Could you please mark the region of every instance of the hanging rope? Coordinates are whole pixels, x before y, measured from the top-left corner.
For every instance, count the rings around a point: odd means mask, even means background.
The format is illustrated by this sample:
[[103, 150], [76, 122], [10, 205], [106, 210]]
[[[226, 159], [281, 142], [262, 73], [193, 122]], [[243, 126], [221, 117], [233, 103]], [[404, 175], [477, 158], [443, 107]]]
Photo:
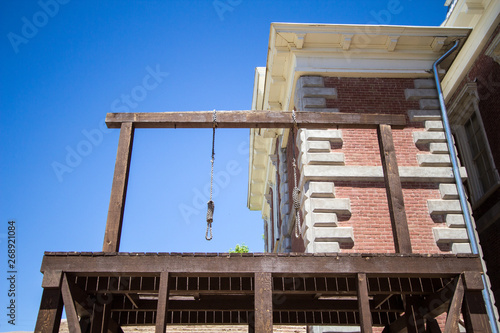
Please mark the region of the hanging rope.
[[207, 214], [206, 218], [207, 222], [207, 228], [205, 237], [208, 242], [212, 239], [212, 226], [214, 210], [214, 203], [212, 199], [213, 187], [214, 160], [215, 158], [215, 135], [217, 124], [217, 118], [216, 111], [214, 108], [213, 113], [213, 134], [212, 145], [211, 168], [210, 192], [210, 199], [207, 204]]
[[295, 225], [295, 237], [299, 239], [300, 233], [300, 191], [298, 187], [297, 178], [297, 166], [295, 156], [295, 130], [299, 131], [298, 128], [296, 118], [295, 109], [292, 109], [292, 118], [294, 123], [294, 127], [292, 129], [292, 163], [294, 179], [294, 186], [292, 194], [293, 206], [295, 210], [296, 214]]

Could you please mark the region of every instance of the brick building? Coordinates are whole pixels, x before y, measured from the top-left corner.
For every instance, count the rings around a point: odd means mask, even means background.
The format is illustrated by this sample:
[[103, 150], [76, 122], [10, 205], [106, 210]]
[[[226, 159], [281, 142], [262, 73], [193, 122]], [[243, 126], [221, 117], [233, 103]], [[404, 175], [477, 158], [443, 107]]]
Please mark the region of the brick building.
[[[500, 1], [459, 0], [445, 2], [451, 8], [442, 27], [419, 27], [283, 24], [272, 24], [266, 68], [256, 68], [253, 102], [253, 109], [346, 113], [398, 114], [407, 117], [407, 126], [392, 131], [402, 187], [412, 253], [426, 254], [460, 254], [472, 252], [452, 170], [452, 164], [445, 136], [436, 86], [432, 71], [433, 63], [459, 39], [461, 47], [438, 66], [453, 134], [461, 163], [460, 170], [472, 211], [491, 285], [491, 294], [500, 297], [500, 246], [500, 179], [496, 165], [500, 162], [500, 138], [498, 113], [500, 72]], [[251, 135], [248, 208], [262, 211], [266, 252], [394, 253], [399, 252], [394, 243], [390, 217], [392, 208], [387, 199], [377, 129], [339, 125], [321, 130], [251, 129]], [[292, 194], [295, 183], [301, 195], [294, 202]], [[320, 332], [324, 330], [317, 327], [310, 330]], [[291, 163], [295, 155], [296, 169]]]

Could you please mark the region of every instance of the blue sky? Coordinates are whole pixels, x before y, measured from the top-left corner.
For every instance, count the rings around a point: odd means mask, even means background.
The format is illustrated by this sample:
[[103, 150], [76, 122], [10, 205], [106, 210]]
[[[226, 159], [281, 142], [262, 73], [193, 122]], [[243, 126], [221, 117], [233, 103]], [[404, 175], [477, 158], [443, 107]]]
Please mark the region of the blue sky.
[[[323, 1], [305, 0], [197, 0], [131, 1], [23, 0], [5, 2], [0, 13], [1, 30], [0, 55], [1, 80], [0, 117], [0, 282], [0, 332], [33, 330], [40, 301], [42, 275], [39, 271], [44, 251], [100, 251], [102, 247], [119, 131], [106, 129], [102, 123], [107, 112], [141, 112], [211, 110], [245, 110], [250, 109], [255, 66], [265, 66], [271, 22], [419, 25], [439, 25], [445, 18], [444, 0], [350, 0]], [[210, 243], [204, 239], [207, 192], [210, 176], [211, 130], [136, 130], [121, 245], [121, 251], [148, 252], [226, 252], [237, 244], [246, 243], [254, 253], [263, 251], [261, 212], [251, 212], [246, 208], [249, 130], [219, 130], [216, 137], [214, 238]], [[7, 323], [7, 229], [9, 220], [15, 220], [17, 241], [16, 326]]]

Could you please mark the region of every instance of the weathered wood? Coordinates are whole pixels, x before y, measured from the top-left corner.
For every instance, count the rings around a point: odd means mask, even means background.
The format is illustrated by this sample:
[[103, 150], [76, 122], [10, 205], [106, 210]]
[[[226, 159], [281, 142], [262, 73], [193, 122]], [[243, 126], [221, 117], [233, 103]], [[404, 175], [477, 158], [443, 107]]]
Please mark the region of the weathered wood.
[[484, 289], [484, 286], [481, 272], [479, 271], [470, 272], [472, 271], [467, 271], [462, 274], [463, 278], [463, 282], [466, 290], [473, 290], [480, 291]]
[[66, 274], [63, 275], [61, 290], [65, 309], [68, 324], [69, 332], [72, 333], [82, 333], [81, 330], [78, 316], [72, 294], [67, 278]]
[[104, 309], [102, 305], [98, 304], [94, 304], [93, 309], [93, 311], [91, 321], [91, 328], [90, 333], [102, 333], [103, 319], [103, 311]]
[[459, 322], [462, 305], [464, 293], [464, 286], [462, 276], [459, 276], [457, 280], [453, 297], [449, 308], [446, 322], [445, 327], [445, 333], [459, 333]]
[[160, 279], [159, 291], [158, 295], [157, 308], [156, 326], [155, 333], [164, 333], [166, 329], [167, 313], [168, 309], [169, 287], [169, 272], [161, 272]]
[[406, 318], [407, 324], [406, 328], [408, 333], [420, 333], [425, 331], [425, 321], [423, 316], [419, 310], [420, 308], [419, 303], [420, 305], [420, 297], [408, 296], [406, 299], [406, 309], [405, 313], [404, 318]]
[[265, 333], [273, 331], [273, 315], [272, 292], [272, 278], [271, 273], [265, 272], [261, 272], [259, 273], [255, 273], [255, 333]]
[[[454, 293], [453, 285], [451, 283], [435, 293], [427, 296], [423, 299], [419, 299], [418, 310], [421, 316], [425, 318], [428, 324], [428, 328], [434, 331], [436, 330], [432, 322], [436, 317], [447, 311]], [[387, 328], [387, 332], [396, 333], [407, 332], [407, 324], [408, 326], [407, 316], [402, 316], [394, 322]]]
[[43, 290], [40, 307], [38, 314], [36, 325], [34, 331], [38, 333], [58, 333], [60, 324], [63, 307], [63, 302], [60, 288], [44, 288]]
[[[135, 128], [213, 128], [213, 111], [198, 111], [194, 112], [166, 112], [144, 113], [107, 113], [106, 123], [109, 128], [119, 128], [124, 123], [133, 123]], [[326, 128], [335, 125], [375, 126], [379, 124], [387, 124], [395, 126], [406, 126], [406, 119], [404, 115], [379, 114], [353, 113], [311, 112], [296, 112], [297, 124], [299, 128]], [[250, 111], [217, 111], [217, 128], [290, 128], [294, 126], [291, 112], [273, 111], [263, 111], [254, 110]]]
[[383, 169], [392, 228], [396, 253], [412, 253], [411, 243], [406, 214], [401, 182], [399, 174], [397, 161], [392, 133], [391, 126], [386, 124], [382, 124], [378, 126], [378, 134], [380, 151]]
[[103, 304], [102, 313], [103, 311], [102, 329], [102, 333], [109, 333], [109, 331], [114, 332], [118, 331], [120, 330], [113, 329], [115, 323], [116, 325], [115, 326], [120, 326], [112, 320], [111, 315], [111, 304]]
[[111, 194], [106, 227], [103, 248], [103, 252], [118, 252], [120, 243], [121, 233], [126, 197], [128, 180], [134, 135], [134, 125], [131, 123], [122, 123], [121, 127], [117, 155], [116, 160]]
[[473, 290], [465, 290], [462, 311], [463, 316], [467, 333], [490, 333], [491, 329], [488, 317], [484, 303], [481, 291]]
[[143, 276], [158, 276], [161, 267], [168, 267], [170, 273], [196, 274], [220, 272], [226, 272], [227, 276], [252, 272], [265, 272], [291, 274], [296, 274], [300, 276], [308, 276], [305, 272], [331, 275], [336, 273], [349, 274], [356, 274], [360, 272], [388, 277], [394, 276], [429, 277], [454, 277], [465, 271], [482, 271], [480, 259], [476, 256], [437, 256], [413, 255], [409, 256], [397, 255], [369, 256], [288, 256], [266, 255], [249, 257], [239, 256], [216, 256], [212, 257], [147, 255], [149, 256], [127, 255], [121, 255], [113, 255], [86, 257], [82, 256], [60, 256], [44, 255], [41, 271], [52, 270], [62, 270], [76, 275], [80, 272], [96, 276], [100, 274]]
[[48, 271], [44, 273], [42, 283], [42, 288], [60, 288], [62, 279], [62, 271]]
[[360, 328], [362, 333], [368, 333], [372, 332], [372, 316], [370, 310], [370, 305], [368, 295], [367, 279], [366, 274], [360, 272], [357, 276], [357, 286], [358, 302], [360, 322]]

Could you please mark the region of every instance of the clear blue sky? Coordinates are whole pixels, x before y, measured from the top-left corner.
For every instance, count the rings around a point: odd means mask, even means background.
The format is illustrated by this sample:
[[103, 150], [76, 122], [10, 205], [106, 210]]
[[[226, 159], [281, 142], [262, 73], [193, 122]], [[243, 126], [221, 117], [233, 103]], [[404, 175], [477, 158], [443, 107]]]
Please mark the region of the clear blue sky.
[[[23, 0], [4, 1], [0, 15], [1, 28], [0, 61], [1, 74], [0, 123], [0, 310], [0, 331], [33, 330], [42, 292], [40, 266], [44, 251], [101, 251], [119, 133], [119, 130], [105, 130], [101, 125], [107, 112], [145, 112], [201, 110], [246, 110], [251, 107], [254, 67], [266, 65], [270, 22], [418, 25], [438, 25], [446, 18], [445, 0], [366, 0], [362, 1], [266, 0], [132, 1]], [[211, 130], [136, 130], [121, 246], [121, 251], [152, 252], [226, 252], [238, 243], [246, 243], [254, 253], [263, 251], [263, 227], [259, 212], [251, 212], [246, 208], [249, 130], [221, 130], [217, 131], [215, 171], [216, 175], [214, 239], [210, 242], [205, 241], [206, 188], [209, 184], [211, 139]], [[16, 327], [7, 323], [7, 222], [14, 219], [17, 225]]]

